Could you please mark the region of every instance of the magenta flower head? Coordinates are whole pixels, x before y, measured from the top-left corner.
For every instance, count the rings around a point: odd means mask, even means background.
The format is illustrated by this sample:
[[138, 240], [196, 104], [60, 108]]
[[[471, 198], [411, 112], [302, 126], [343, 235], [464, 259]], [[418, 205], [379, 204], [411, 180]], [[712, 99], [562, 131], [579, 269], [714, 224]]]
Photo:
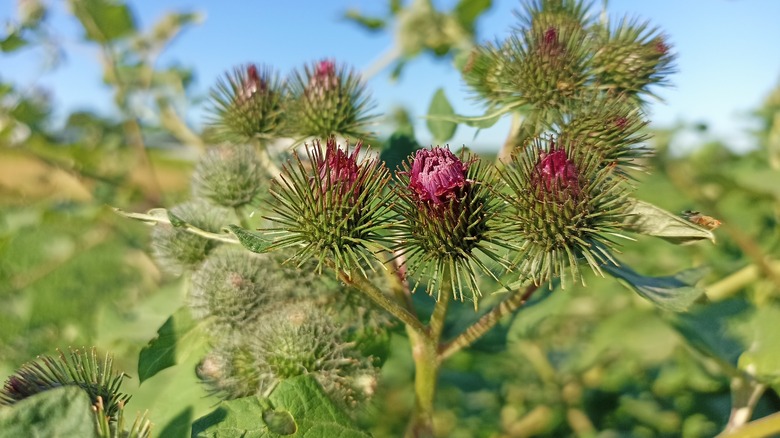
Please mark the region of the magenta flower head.
[[322, 160], [318, 162], [318, 171], [322, 190], [325, 192], [329, 187], [334, 188], [341, 195], [351, 192], [356, 195], [360, 192], [360, 186], [356, 183], [358, 179], [360, 171], [357, 159], [362, 146], [360, 141], [349, 154], [338, 146], [334, 137], [327, 140], [325, 155]]
[[306, 65], [302, 69], [293, 71], [288, 81], [290, 93], [290, 129], [295, 136], [305, 137], [328, 138], [335, 135], [343, 137], [366, 138], [366, 126], [374, 116], [368, 113], [373, 106], [361, 76], [355, 71], [332, 60], [325, 59]]
[[541, 151], [539, 154], [539, 159], [534, 168], [534, 172], [532, 176], [533, 183], [537, 190], [541, 191], [559, 198], [566, 197], [578, 197], [580, 193], [579, 175], [575, 165], [567, 156], [565, 149], [555, 149], [553, 144], [553, 149], [549, 152]]
[[376, 251], [388, 249], [383, 245], [388, 239], [386, 230], [390, 225], [391, 194], [386, 189], [390, 176], [389, 171], [377, 157], [368, 153], [361, 154], [362, 144], [358, 143], [352, 150], [348, 146], [341, 148], [334, 138], [329, 138], [324, 147], [318, 142], [306, 147], [306, 155], [302, 157], [296, 153], [293, 161], [284, 167], [280, 176], [281, 180], [272, 183], [271, 194], [277, 201], [274, 207], [274, 217], [268, 217], [276, 225], [269, 229], [279, 235], [272, 249], [292, 247], [298, 251], [292, 258], [299, 266], [314, 258], [318, 260], [317, 270], [328, 264], [349, 275], [356, 270], [365, 272], [364, 268], [374, 269], [369, 262]]
[[626, 193], [622, 178], [615, 177], [615, 166], [604, 166], [601, 156], [578, 138], [574, 139], [560, 137], [551, 140], [538, 139], [530, 146], [522, 150], [501, 173], [509, 189], [502, 192], [506, 207], [502, 213], [506, 219], [506, 229], [517, 241], [518, 250], [515, 261], [520, 278], [532, 280], [538, 284], [560, 277], [562, 286], [565, 286], [564, 273], [569, 270], [573, 279], [581, 279], [578, 264], [583, 260], [597, 273], [601, 273], [600, 265], [611, 261], [610, 249], [614, 247], [613, 237], [618, 236], [623, 225], [628, 204], [625, 200]]
[[464, 299], [464, 289], [470, 289], [475, 307], [480, 294], [476, 279], [478, 269], [492, 275], [478, 255], [485, 255], [501, 264], [491, 247], [496, 244], [501, 244], [500, 234], [495, 232], [494, 220], [497, 215], [497, 197], [493, 196], [492, 187], [496, 181], [492, 167], [484, 166], [475, 158], [458, 157], [447, 148], [435, 147], [418, 151], [404, 164], [403, 171], [396, 173], [400, 182], [396, 189], [399, 199], [395, 208], [403, 219], [397, 226], [398, 231], [396, 253], [405, 255], [409, 273], [419, 279], [427, 278], [427, 292], [439, 296], [443, 284], [451, 285], [451, 291], [458, 299]]
[[460, 196], [463, 188], [467, 185], [466, 174], [468, 166], [455, 156], [449, 149], [438, 147], [434, 148], [418, 150], [412, 162], [412, 166], [409, 175], [409, 187], [420, 201], [441, 205], [457, 200]]
[[283, 102], [285, 98], [284, 86], [276, 72], [268, 66], [251, 64], [237, 67], [220, 79], [211, 91], [210, 123], [216, 141], [244, 142], [250, 140], [274, 138], [278, 136], [284, 131]]

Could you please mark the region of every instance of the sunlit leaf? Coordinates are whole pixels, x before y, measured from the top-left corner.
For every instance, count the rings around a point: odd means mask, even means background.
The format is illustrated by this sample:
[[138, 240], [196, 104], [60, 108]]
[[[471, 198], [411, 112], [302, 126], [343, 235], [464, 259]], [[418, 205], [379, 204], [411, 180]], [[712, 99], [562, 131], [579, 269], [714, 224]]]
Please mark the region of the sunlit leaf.
[[115, 40], [129, 35], [136, 31], [135, 20], [129, 7], [123, 2], [108, 0], [70, 0], [70, 4], [74, 14], [78, 18], [86, 32], [86, 38], [99, 43], [109, 43]]
[[440, 143], [445, 143], [452, 138], [457, 128], [457, 123], [447, 119], [454, 116], [454, 111], [452, 106], [448, 100], [442, 88], [438, 88], [429, 106], [428, 111], [427, 126], [429, 130], [433, 135], [435, 141]]
[[267, 400], [257, 397], [248, 397], [222, 402], [216, 410], [207, 415], [196, 420], [192, 427], [192, 437], [231, 437], [238, 436], [264, 438], [287, 436], [294, 438], [308, 437], [317, 438], [335, 437], [344, 438], [365, 438], [369, 435], [359, 430], [349, 417], [328, 398], [319, 385], [311, 376], [302, 376], [282, 381]]
[[709, 230], [701, 227], [681, 217], [654, 205], [636, 199], [628, 212], [629, 216], [625, 223], [628, 231], [660, 238], [676, 244], [689, 244], [704, 240], [715, 242], [714, 234]]
[[94, 417], [92, 413], [90, 399], [84, 390], [75, 386], [67, 386], [45, 391], [16, 403], [12, 407], [0, 407], [0, 438], [37, 437], [97, 437]]

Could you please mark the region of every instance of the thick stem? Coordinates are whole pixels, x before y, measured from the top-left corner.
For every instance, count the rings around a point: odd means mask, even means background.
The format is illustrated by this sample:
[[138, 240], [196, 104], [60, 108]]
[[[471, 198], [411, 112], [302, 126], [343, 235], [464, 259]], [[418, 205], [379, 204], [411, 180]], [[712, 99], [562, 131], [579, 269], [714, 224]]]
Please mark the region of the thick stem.
[[443, 345], [440, 349], [439, 360], [442, 361], [464, 348], [470, 345], [490, 330], [500, 321], [502, 317], [513, 312], [524, 305], [528, 301], [539, 286], [531, 284], [521, 294], [519, 290], [511, 294], [503, 301], [497, 305], [453, 340]]
[[340, 280], [347, 284], [356, 288], [367, 296], [378, 305], [402, 322], [414, 332], [424, 336], [427, 334], [427, 330], [417, 317], [399, 304], [388, 297], [378, 288], [364, 277], [356, 273], [351, 276], [341, 270], [338, 274]]
[[415, 408], [406, 433], [407, 438], [434, 437], [433, 423], [434, 403], [440, 365], [438, 358], [438, 347], [443, 329], [448, 307], [452, 293], [452, 289], [447, 271], [443, 276], [444, 280], [438, 293], [438, 299], [430, 319], [427, 333], [422, 334], [410, 333], [410, 338], [415, 366]]

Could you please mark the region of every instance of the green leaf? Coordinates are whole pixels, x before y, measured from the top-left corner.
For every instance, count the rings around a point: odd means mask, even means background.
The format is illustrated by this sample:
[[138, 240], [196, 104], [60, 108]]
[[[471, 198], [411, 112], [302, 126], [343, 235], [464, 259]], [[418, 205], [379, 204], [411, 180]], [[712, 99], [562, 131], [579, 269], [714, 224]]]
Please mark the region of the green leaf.
[[457, 128], [457, 123], [446, 119], [454, 116], [454, 111], [444, 92], [443, 88], [439, 88], [435, 93], [428, 109], [427, 127], [432, 134], [435, 140], [440, 143], [445, 143], [452, 138]]
[[368, 31], [377, 31], [385, 28], [386, 24], [386, 21], [380, 18], [372, 17], [368, 17], [360, 14], [357, 10], [353, 9], [349, 9], [344, 15], [345, 18], [359, 25]]
[[492, 6], [492, 0], [460, 0], [454, 10], [455, 17], [462, 26], [471, 32], [473, 32], [476, 19], [488, 9]]
[[177, 415], [170, 420], [159, 432], [157, 436], [170, 438], [177, 437], [186, 437], [190, 435], [193, 412], [192, 406], [187, 406]]
[[28, 41], [22, 37], [19, 29], [16, 29], [8, 34], [7, 36], [0, 41], [0, 51], [7, 53], [12, 52], [24, 47], [28, 44]]
[[601, 267], [631, 290], [652, 302], [660, 308], [676, 312], [686, 311], [697, 299], [704, 295], [705, 290], [694, 286], [709, 270], [706, 266], [682, 271], [672, 276], [656, 277], [648, 277], [638, 274], [627, 266], [619, 266], [612, 264], [605, 264]]
[[222, 402], [216, 410], [194, 422], [192, 429], [192, 437], [233, 437], [237, 436], [259, 438], [286, 436], [294, 438], [306, 437], [315, 438], [337, 437], [342, 438], [365, 438], [370, 436], [359, 430], [346, 413], [339, 409], [327, 396], [312, 376], [301, 376], [283, 381], [270, 396], [268, 400], [257, 397], [249, 397]]
[[141, 383], [163, 370], [185, 360], [205, 342], [205, 337], [202, 332], [200, 322], [193, 319], [187, 307], [182, 307], [169, 317], [158, 331], [158, 335], [147, 344], [141, 351], [139, 355], [138, 372], [139, 379]]
[[736, 370], [738, 360], [744, 349], [739, 337], [735, 335], [732, 329], [744, 315], [749, 306], [743, 299], [732, 299], [718, 302], [712, 302], [705, 306], [698, 306], [686, 313], [671, 313], [664, 315], [674, 328], [679, 332], [689, 345], [717, 362], [723, 372], [733, 377], [743, 375]]
[[251, 251], [257, 253], [262, 253], [267, 252], [268, 248], [272, 245], [272, 240], [262, 235], [245, 229], [239, 226], [231, 224], [228, 227], [231, 232], [237, 237], [242, 246]]
[[627, 230], [632, 232], [661, 238], [675, 244], [690, 244], [706, 239], [715, 242], [714, 234], [709, 230], [701, 227], [679, 216], [644, 201], [635, 200], [628, 213], [629, 217], [626, 222]]
[[27, 398], [9, 407], [0, 407], [0, 438], [37, 437], [58, 437], [62, 438], [75, 437], [98, 437], [90, 400], [86, 392], [75, 386], [66, 386], [42, 392]]
[[136, 31], [135, 21], [130, 10], [126, 4], [109, 0], [70, 0], [71, 8], [74, 14], [78, 18], [85, 30], [87, 38], [96, 42], [104, 44], [132, 34]]
[[384, 161], [386, 165], [389, 169], [395, 169], [399, 167], [407, 157], [415, 152], [420, 147], [414, 137], [405, 133], [396, 131], [389, 138], [385, 148], [382, 151], [379, 158]]
[[754, 310], [746, 321], [735, 329], [736, 335], [741, 339], [747, 350], [739, 357], [738, 367], [762, 383], [770, 385], [780, 385], [780, 333], [776, 326], [780, 320], [780, 308], [776, 305], [765, 305]]

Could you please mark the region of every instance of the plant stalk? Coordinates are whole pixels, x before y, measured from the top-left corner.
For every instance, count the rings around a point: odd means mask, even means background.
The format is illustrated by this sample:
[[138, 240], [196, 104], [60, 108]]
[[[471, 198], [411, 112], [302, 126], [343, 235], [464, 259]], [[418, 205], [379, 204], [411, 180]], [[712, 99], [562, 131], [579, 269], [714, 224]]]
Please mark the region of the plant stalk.
[[438, 358], [438, 346], [444, 326], [446, 315], [452, 292], [452, 288], [448, 272], [444, 272], [442, 284], [438, 293], [438, 298], [425, 333], [409, 333], [415, 367], [415, 408], [406, 433], [407, 438], [423, 438], [434, 437], [433, 417], [434, 411], [434, 403], [440, 365]]

